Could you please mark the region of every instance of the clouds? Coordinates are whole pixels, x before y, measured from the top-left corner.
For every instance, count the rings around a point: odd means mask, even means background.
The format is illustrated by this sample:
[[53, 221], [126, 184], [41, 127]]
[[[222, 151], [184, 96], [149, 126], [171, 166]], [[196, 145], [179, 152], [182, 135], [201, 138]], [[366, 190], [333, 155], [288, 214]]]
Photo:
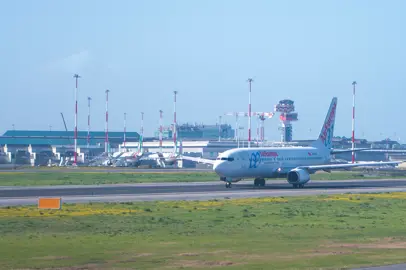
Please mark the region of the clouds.
[[78, 52], [77, 52], [65, 57], [61, 57], [61, 58], [50, 61], [51, 62], [46, 65], [46, 70], [49, 71], [69, 73], [73, 74], [74, 73], [79, 73], [83, 71], [90, 63], [91, 59], [90, 54], [88, 50], [83, 50]]

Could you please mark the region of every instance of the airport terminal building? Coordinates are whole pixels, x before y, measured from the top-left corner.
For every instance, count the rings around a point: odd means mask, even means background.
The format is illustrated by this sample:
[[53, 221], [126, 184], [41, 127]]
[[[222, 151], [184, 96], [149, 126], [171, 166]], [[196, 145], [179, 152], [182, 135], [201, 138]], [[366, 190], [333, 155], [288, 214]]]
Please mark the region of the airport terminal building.
[[[19, 164], [46, 165], [50, 160], [57, 160], [69, 158], [74, 155], [74, 131], [52, 131], [30, 130], [7, 130], [0, 138], [0, 163], [3, 163], [7, 160], [13, 163]], [[77, 152], [79, 162], [91, 157], [99, 155], [105, 151], [105, 140], [106, 136], [104, 131], [91, 131], [88, 135], [88, 131], [78, 131], [77, 138]], [[108, 151], [116, 151], [124, 140], [124, 132], [113, 132], [108, 132]], [[126, 141], [131, 142], [139, 141], [139, 134], [136, 132], [126, 132]]]
[[[74, 155], [74, 133], [70, 131], [13, 130], [8, 130], [0, 138], [0, 164], [7, 162], [37, 166], [46, 166], [50, 162], [61, 165], [63, 160], [71, 160]], [[229, 131], [230, 127], [224, 124], [224, 133], [219, 141], [218, 134], [218, 126], [212, 125], [206, 131], [206, 135], [201, 128], [195, 128], [197, 134], [193, 134], [193, 126], [186, 127], [183, 134], [179, 132], [178, 138], [182, 141], [182, 150], [185, 155], [214, 159], [222, 152], [229, 149], [248, 146], [248, 142], [244, 140], [235, 140], [234, 133]], [[88, 131], [78, 131], [77, 149], [78, 163], [85, 163], [89, 160], [105, 153], [105, 131], [91, 131], [88, 138]], [[127, 152], [134, 152], [138, 151], [140, 135], [136, 132], [126, 132], [126, 143], [124, 147], [124, 132], [113, 132], [108, 133], [108, 153]], [[365, 140], [356, 140], [356, 147], [376, 149], [406, 149], [406, 146], [387, 139], [377, 142], [369, 142]], [[359, 152], [355, 154], [358, 161], [375, 161], [395, 159], [406, 159], [406, 155], [398, 154]], [[265, 142], [251, 141], [251, 147], [270, 146], [308, 146], [313, 140], [297, 140], [290, 142]], [[160, 152], [158, 136], [143, 139], [143, 150], [149, 152]], [[337, 149], [351, 149], [351, 138], [335, 137], [333, 141], [333, 147]], [[162, 152], [174, 152], [174, 145], [171, 134], [167, 133], [162, 144]], [[335, 159], [351, 160], [351, 152], [335, 155]]]

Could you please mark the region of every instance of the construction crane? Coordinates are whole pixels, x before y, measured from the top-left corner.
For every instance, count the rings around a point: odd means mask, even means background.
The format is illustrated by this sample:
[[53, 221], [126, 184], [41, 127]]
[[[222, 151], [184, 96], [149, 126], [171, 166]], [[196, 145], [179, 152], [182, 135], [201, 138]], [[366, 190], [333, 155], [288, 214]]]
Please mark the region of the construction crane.
[[[63, 113], [62, 112], [60, 113], [63, 121], [66, 132], [68, 132], [67, 126], [65, 121]], [[72, 143], [71, 139], [68, 134], [68, 137], [69, 143]]]
[[[273, 112], [251, 112], [251, 116], [258, 117], [258, 118], [261, 122], [260, 127], [260, 129], [257, 128], [257, 137], [259, 137], [260, 141], [263, 142], [264, 140], [264, 122], [268, 117], [268, 119], [273, 117], [275, 113]], [[223, 115], [231, 116], [235, 116], [236, 118], [235, 136], [235, 140], [237, 141], [239, 137], [238, 136], [239, 125], [238, 121], [240, 116], [244, 117], [248, 117], [250, 113], [244, 112], [228, 112]]]
[[62, 112], [60, 113], [62, 117], [62, 118], [65, 128], [66, 131], [68, 131], [66, 123]]

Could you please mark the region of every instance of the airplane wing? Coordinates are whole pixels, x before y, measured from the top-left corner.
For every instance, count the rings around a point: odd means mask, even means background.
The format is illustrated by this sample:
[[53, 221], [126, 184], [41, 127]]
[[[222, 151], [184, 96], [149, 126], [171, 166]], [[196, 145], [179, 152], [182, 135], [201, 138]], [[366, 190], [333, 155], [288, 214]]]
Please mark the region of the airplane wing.
[[370, 150], [370, 148], [355, 148], [354, 150], [350, 149], [342, 149], [344, 150], [338, 149], [333, 149], [331, 150], [331, 154], [337, 154], [351, 152], [356, 152]]
[[354, 150], [350, 149], [333, 149], [331, 150], [331, 154], [337, 154], [351, 152], [357, 152], [361, 151], [365, 152], [382, 153], [406, 153], [406, 149], [394, 149], [396, 150], [390, 149], [380, 149], [362, 148], [355, 148]]
[[404, 154], [406, 153], [406, 149], [367, 149], [369, 150], [363, 150], [366, 152], [385, 153], [400, 153]]
[[335, 170], [348, 168], [353, 167], [368, 166], [372, 166], [393, 165], [397, 165], [405, 161], [390, 161], [386, 162], [368, 162], [350, 163], [334, 164], [318, 165], [302, 166], [296, 167], [300, 169], [305, 169], [314, 171], [321, 170]]
[[181, 155], [180, 159], [188, 160], [198, 162], [198, 163], [202, 163], [214, 165], [215, 161], [215, 160], [206, 159], [198, 157], [182, 156]]

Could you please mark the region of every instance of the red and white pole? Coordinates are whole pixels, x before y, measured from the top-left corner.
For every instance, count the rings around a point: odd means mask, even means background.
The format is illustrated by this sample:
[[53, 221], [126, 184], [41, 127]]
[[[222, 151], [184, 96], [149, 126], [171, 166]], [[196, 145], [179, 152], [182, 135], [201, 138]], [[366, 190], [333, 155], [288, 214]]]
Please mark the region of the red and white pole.
[[248, 146], [250, 149], [251, 143], [251, 84], [253, 80], [254, 79], [250, 78], [248, 79], [249, 85], [249, 101], [248, 114], [249, 119], [248, 126]]
[[125, 148], [126, 146], [126, 113], [124, 113], [124, 141], [123, 144]]
[[355, 151], [354, 153], [355, 145], [355, 85], [357, 84], [356, 81], [353, 81], [352, 86], [353, 84], [353, 102], [352, 119], [352, 153], [352, 163], [356, 162], [355, 161]]
[[260, 130], [260, 119], [261, 118], [257, 117], [257, 133], [256, 137], [257, 143], [257, 145], [260, 140], [260, 132], [259, 134]]
[[139, 141], [139, 150], [141, 153], [141, 144], [143, 141], [144, 125], [144, 112], [141, 112], [141, 132], [140, 130], [141, 134], [141, 141]]
[[144, 126], [144, 112], [141, 112], [141, 136], [143, 140]]
[[87, 146], [89, 149], [90, 143], [90, 105], [91, 99], [92, 98], [88, 97], [88, 125], [87, 140]]
[[108, 94], [110, 91], [111, 90], [107, 90], [105, 91], [106, 95], [106, 104], [105, 121], [105, 151], [107, 154], [108, 150]]
[[159, 143], [160, 151], [162, 154], [162, 138], [163, 136], [162, 131], [163, 133], [162, 126], [162, 115], [163, 111], [161, 110], [159, 110], [160, 114], [160, 118], [159, 125], [160, 123], [159, 134]]
[[75, 74], [74, 77], [76, 82], [75, 93], [75, 118], [74, 143], [74, 165], [77, 165], [77, 127], [78, 105], [77, 97], [78, 87], [78, 78], [80, 78], [81, 77], [77, 74]]
[[219, 116], [219, 124], [218, 131], [219, 135], [218, 133], [219, 137], [219, 143], [221, 140], [221, 126], [222, 122], [221, 119], [222, 121], [222, 116]]
[[174, 95], [174, 115], [173, 132], [173, 138], [174, 146], [176, 146], [177, 136], [177, 128], [176, 111], [176, 98], [178, 91], [173, 91]]
[[236, 114], [235, 132], [235, 139], [237, 142], [239, 134], [237, 133], [239, 133], [238, 118], [238, 111]]

